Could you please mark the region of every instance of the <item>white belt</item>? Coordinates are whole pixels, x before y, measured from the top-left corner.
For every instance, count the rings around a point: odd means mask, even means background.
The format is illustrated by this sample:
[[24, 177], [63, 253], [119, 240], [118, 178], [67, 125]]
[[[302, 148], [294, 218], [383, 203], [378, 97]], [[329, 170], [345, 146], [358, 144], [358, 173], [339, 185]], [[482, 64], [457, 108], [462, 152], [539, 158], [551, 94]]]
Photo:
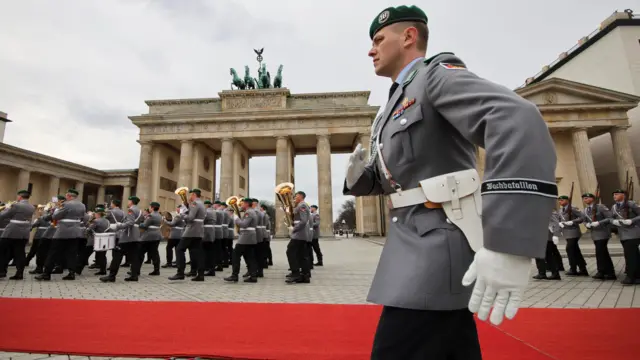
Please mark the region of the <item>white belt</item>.
[[239, 230], [243, 230], [254, 231], [257, 229], [254, 227], [249, 227], [247, 228], [242, 228]]
[[148, 229], [158, 229], [161, 227], [157, 226], [148, 226]]
[[80, 220], [68, 219], [62, 219], [58, 220], [59, 222], [70, 223], [78, 223], [82, 222]]
[[267, 227], [265, 226], [257, 226], [257, 228], [261, 228], [262, 229]]
[[399, 208], [411, 206], [427, 202], [427, 199], [422, 188], [418, 187], [413, 189], [406, 190], [388, 195], [391, 201], [392, 208]]
[[213, 225], [208, 224], [203, 226], [206, 228], [212, 228], [215, 226]]
[[177, 229], [182, 230], [185, 228], [181, 227], [174, 227], [171, 229]]
[[228, 224], [224, 224], [220, 226], [227, 227], [228, 229], [229, 225]]
[[30, 221], [22, 220], [10, 220], [10, 223], [21, 224], [28, 224], [32, 223]]
[[6, 229], [4, 228], [0, 228], [0, 231], [4, 231]]
[[49, 228], [47, 227], [39, 227], [36, 229], [40, 229], [38, 230], [43, 229], [45, 230]]
[[222, 225], [214, 225], [215, 228], [221, 228], [224, 226]]
[[136, 227], [139, 227], [139, 224], [135, 224], [132, 226]]
[[294, 221], [294, 224], [297, 224], [301, 221], [297, 220], [299, 221]]
[[198, 222], [204, 222], [204, 219], [194, 219], [191, 221]]

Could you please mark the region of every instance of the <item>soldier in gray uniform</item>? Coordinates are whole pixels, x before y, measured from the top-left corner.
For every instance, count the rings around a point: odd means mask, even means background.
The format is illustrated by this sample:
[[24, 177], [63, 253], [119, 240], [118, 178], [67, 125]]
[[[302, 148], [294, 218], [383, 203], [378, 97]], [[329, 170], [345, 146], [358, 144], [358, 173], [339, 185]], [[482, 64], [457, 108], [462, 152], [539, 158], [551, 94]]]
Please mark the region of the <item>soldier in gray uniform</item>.
[[181, 206], [180, 211], [180, 215], [186, 223], [185, 229], [181, 239], [176, 249], [177, 267], [177, 273], [173, 276], [169, 277], [169, 280], [184, 280], [186, 264], [185, 253], [188, 248], [191, 262], [191, 271], [189, 275], [193, 275], [191, 281], [204, 281], [204, 258], [202, 250], [202, 240], [205, 234], [203, 225], [206, 214], [205, 206], [200, 198], [201, 194], [201, 189], [195, 188], [190, 191], [189, 207]]
[[[260, 210], [260, 205], [259, 200], [255, 198], [251, 198], [251, 208], [253, 212], [257, 217], [256, 228], [256, 243], [254, 247], [254, 254], [256, 265], [257, 277], [264, 277], [264, 246], [263, 248], [264, 240], [264, 235], [265, 228], [263, 224], [264, 222], [264, 214]], [[246, 277], [250, 275], [250, 273], [247, 268], [247, 273], [242, 277]]]
[[[10, 222], [10, 218], [5, 218], [7, 219], [0, 220], [0, 236], [1, 238], [3, 232], [6, 227]], [[7, 248], [5, 255], [1, 254], [0, 253], [0, 258], [4, 256], [6, 256], [9, 261], [13, 260], [13, 255], [11, 249]], [[8, 266], [3, 268], [1, 262], [0, 264], [0, 278], [6, 277], [7, 272], [8, 270]], [[0, 206], [4, 206], [5, 204], [4, 202], [0, 201]]]
[[595, 246], [597, 272], [592, 278], [602, 280], [616, 280], [615, 268], [608, 250], [608, 245], [611, 235], [611, 221], [612, 213], [604, 204], [595, 204], [595, 195], [591, 193], [586, 193], [582, 195], [582, 199], [585, 206], [584, 211], [584, 223], [586, 228], [590, 231], [592, 240]]
[[68, 189], [65, 195], [65, 201], [52, 213], [52, 220], [56, 221], [56, 230], [52, 240], [51, 247], [45, 262], [44, 271], [42, 274], [35, 276], [36, 280], [50, 281], [55, 263], [64, 257], [65, 261], [63, 262], [68, 270], [68, 274], [61, 279], [66, 280], [75, 280], [75, 273], [78, 256], [78, 240], [84, 236], [81, 232], [82, 231], [80, 225], [86, 214], [86, 207], [78, 198], [79, 192], [74, 189]]
[[[553, 251], [553, 249], [559, 241], [559, 237], [561, 234], [561, 229], [559, 225], [559, 214], [553, 209], [549, 222], [547, 244], [546, 250], [544, 258], [536, 258], [535, 260], [538, 271], [537, 275], [533, 276], [533, 279], [540, 280], [561, 280], [559, 273], [559, 265]], [[547, 276], [547, 272], [551, 272], [551, 276]]]
[[238, 239], [233, 250], [232, 273], [229, 277], [223, 279], [228, 282], [238, 282], [239, 278], [240, 264], [241, 258], [243, 258], [248, 268], [248, 276], [244, 277], [244, 282], [253, 283], [257, 282], [258, 265], [256, 261], [255, 252], [255, 245], [257, 244], [256, 233], [256, 228], [259, 218], [255, 211], [251, 208], [252, 202], [252, 198], [243, 198], [240, 207], [243, 212], [239, 218], [236, 214], [233, 219], [234, 225], [238, 225], [239, 229]]
[[[104, 218], [105, 212], [105, 207], [96, 207], [94, 210], [94, 219], [87, 224], [86, 234], [87, 242], [85, 247], [80, 251], [76, 272], [80, 276], [84, 268], [88, 263], [89, 258], [94, 252], [95, 234], [108, 232], [110, 224], [108, 220]], [[105, 251], [96, 252], [96, 263], [98, 266], [100, 273], [106, 274], [106, 256], [98, 257], [99, 252], [105, 254]]]
[[[384, 306], [373, 343], [371, 359], [482, 359], [473, 313], [478, 312], [478, 319], [500, 324], [504, 317], [513, 318], [528, 283], [531, 259], [544, 256], [549, 216], [558, 193], [555, 181], [556, 153], [548, 128], [536, 106], [505, 87], [481, 78], [469, 71], [463, 61], [451, 53], [442, 53], [425, 59], [429, 36], [426, 14], [414, 5], [386, 8], [375, 17], [369, 30], [372, 46], [369, 52], [377, 75], [390, 78], [393, 82], [385, 109], [373, 122], [369, 153], [359, 144], [349, 160], [343, 194], [356, 196], [389, 195], [389, 224], [387, 238], [367, 300]], [[479, 178], [476, 170], [476, 146], [486, 149], [486, 166], [483, 182]]]
[[295, 207], [293, 211], [294, 220], [294, 224], [288, 228], [290, 239], [286, 253], [291, 273], [286, 276], [286, 283], [290, 284], [297, 283], [310, 283], [310, 265], [307, 241], [309, 237], [309, 226], [310, 210], [307, 204], [304, 200], [306, 196], [305, 192], [299, 191], [294, 194]]
[[[36, 275], [44, 273], [44, 266], [49, 253], [51, 248], [51, 244], [56, 231], [56, 227], [52, 224], [52, 215], [56, 208], [51, 208], [49, 212], [42, 215], [42, 220], [48, 224], [48, 225], [42, 236], [40, 243], [37, 250], [36, 259], [36, 269], [29, 271], [29, 274], [34, 274]], [[60, 203], [66, 200], [65, 195], [57, 195], [57, 202]], [[55, 271], [51, 273], [56, 273]]]
[[[235, 236], [234, 212], [231, 208], [225, 209], [227, 223], [226, 229], [227, 237], [226, 242], [227, 252], [229, 256], [229, 265], [232, 265], [233, 253], [234, 250], [233, 243]], [[226, 207], [226, 204], [222, 204]]]
[[78, 254], [81, 254], [86, 246], [88, 241], [88, 234], [87, 232], [88, 224], [91, 218], [91, 216], [88, 211], [87, 211], [82, 219], [80, 224], [81, 236], [78, 240]]
[[272, 253], [270, 245], [271, 235], [271, 221], [269, 216], [267, 212], [267, 206], [263, 204], [260, 205], [260, 210], [264, 217], [263, 222], [263, 257], [264, 258], [260, 260], [263, 262], [263, 268], [268, 268], [268, 266], [273, 265], [272, 257]]
[[[313, 233], [313, 224], [312, 220], [311, 211], [310, 211], [309, 216], [308, 226], [307, 247], [307, 251], [306, 258], [309, 263], [309, 266], [310, 270], [314, 270], [313, 255], [313, 249], [312, 245]], [[311, 210], [311, 206], [307, 203], [309, 210]]]
[[115, 282], [121, 264], [122, 258], [126, 255], [131, 263], [131, 274], [123, 280], [128, 281], [138, 281], [139, 277], [139, 271], [141, 266], [139, 254], [141, 245], [140, 242], [140, 231], [139, 226], [144, 220], [142, 214], [142, 210], [137, 206], [141, 200], [135, 196], [128, 197], [128, 207], [127, 214], [121, 223], [110, 223], [109, 229], [121, 235], [112, 253], [112, 260], [109, 269], [109, 274], [105, 276], [100, 277], [100, 282]]
[[312, 238], [312, 246], [313, 252], [311, 253], [312, 263], [313, 261], [313, 253], [314, 251], [317, 258], [317, 263], [313, 264], [316, 266], [323, 266], [323, 255], [320, 248], [319, 244], [320, 226], [320, 216], [318, 212], [318, 205], [313, 205], [310, 207], [311, 211], [311, 219], [313, 231]]
[[[106, 213], [104, 217], [108, 220], [110, 225], [115, 224], [117, 225], [122, 223], [125, 218], [125, 214], [120, 207], [121, 207], [121, 200], [113, 199], [109, 205], [109, 209]], [[96, 263], [100, 257], [100, 261], [104, 261], [106, 265], [106, 252], [97, 252], [96, 255]], [[116, 246], [119, 242], [119, 240], [122, 233], [122, 229], [118, 231], [110, 230], [116, 232], [116, 240], [115, 238]], [[98, 271], [93, 275], [107, 275], [106, 271]], [[97, 264], [90, 266], [90, 268], [99, 268], [101, 267]]]
[[569, 210], [569, 196], [563, 195], [558, 197], [558, 202], [560, 206], [559, 214], [560, 218], [559, 226], [562, 228], [562, 235], [566, 241], [566, 250], [570, 268], [565, 274], [568, 276], [589, 276], [586, 266], [586, 262], [582, 254], [578, 243], [582, 235], [579, 225], [584, 222], [583, 214], [578, 208], [573, 206]]
[[613, 197], [615, 203], [612, 207], [613, 218], [610, 223], [618, 228], [618, 234], [623, 248], [626, 266], [626, 276], [621, 282], [622, 285], [635, 285], [640, 284], [640, 207], [634, 202], [627, 199], [627, 191], [620, 189], [614, 190]]
[[11, 254], [16, 267], [16, 271], [15, 275], [10, 277], [11, 280], [22, 280], [24, 275], [25, 259], [25, 248], [29, 240], [31, 229], [31, 220], [35, 211], [35, 207], [29, 203], [30, 192], [26, 190], [21, 190], [17, 192], [17, 202], [0, 212], [0, 222], [9, 218], [9, 222], [0, 236], [0, 269], [6, 269], [9, 263], [9, 259], [8, 255]]
[[[182, 237], [183, 231], [184, 233], [185, 224], [184, 220], [178, 215], [172, 217], [171, 221], [166, 224], [171, 228], [170, 232], [168, 240], [167, 238], [166, 251], [166, 264], [162, 265], [162, 268], [169, 268], [174, 267], [173, 257], [174, 253], [174, 250]], [[180, 208], [179, 205], [176, 209], [176, 212], [179, 212]]]
[[[40, 246], [41, 240], [45, 232], [48, 228], [51, 222], [46, 218], [44, 214], [42, 214], [33, 221], [31, 226], [32, 230], [35, 229], [34, 237], [25, 261], [25, 267], [28, 267], [32, 259], [36, 258], [38, 250]], [[38, 269], [37, 260], [36, 260], [36, 269]], [[40, 267], [40, 272], [42, 270]]]
[[[144, 222], [140, 224], [140, 228], [145, 230], [140, 239], [141, 243], [141, 251], [139, 255], [139, 265], [140, 267], [144, 259], [145, 252], [150, 260], [151, 259], [154, 269], [154, 270], [147, 275], [156, 276], [160, 275], [160, 267], [159, 244], [163, 237], [160, 228], [162, 221], [162, 217], [159, 213], [160, 204], [154, 201], [150, 203], [150, 210], [149, 215], [145, 218]], [[136, 272], [140, 275], [140, 269]]]
[[216, 219], [217, 221], [216, 211], [213, 207], [213, 203], [209, 200], [205, 200], [204, 203], [206, 211], [204, 222], [204, 237], [202, 241], [202, 248], [204, 260], [205, 276], [215, 276], [215, 261], [216, 257], [215, 244], [216, 238], [215, 233]]
[[220, 200], [216, 200], [213, 205], [215, 217], [214, 233], [215, 237], [214, 246], [214, 257], [215, 271], [223, 271], [223, 267], [225, 266], [224, 246], [226, 227], [227, 226], [225, 222], [226, 212], [222, 209]]
[[233, 211], [227, 208], [227, 204], [224, 202], [220, 202], [220, 209], [223, 214], [223, 219], [222, 228], [223, 232], [222, 255], [223, 259], [222, 263], [224, 268], [231, 266], [232, 262], [233, 242], [234, 235], [233, 234]]

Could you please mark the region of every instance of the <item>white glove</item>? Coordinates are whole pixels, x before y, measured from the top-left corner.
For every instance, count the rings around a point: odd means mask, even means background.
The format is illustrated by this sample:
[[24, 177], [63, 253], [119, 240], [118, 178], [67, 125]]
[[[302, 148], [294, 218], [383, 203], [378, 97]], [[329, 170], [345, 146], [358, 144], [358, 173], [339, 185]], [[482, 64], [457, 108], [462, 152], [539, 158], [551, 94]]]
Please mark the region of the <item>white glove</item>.
[[552, 236], [552, 240], [555, 245], [558, 245], [559, 241], [559, 238], [556, 236]]
[[238, 216], [234, 214], [234, 221], [235, 221], [240, 218]]
[[621, 226], [620, 220], [615, 219], [617, 220], [612, 220], [612, 224], [616, 226]]
[[563, 223], [565, 224], [563, 225], [570, 226], [571, 226], [575, 223], [572, 221], [567, 221]]
[[628, 219], [624, 219], [626, 220], [622, 220], [621, 223], [628, 226], [631, 225], [632, 225], [632, 220]]
[[597, 221], [593, 222], [592, 221], [589, 225], [591, 226], [589, 227], [596, 227], [600, 226], [600, 223]]
[[188, 208], [183, 205], [180, 208], [180, 214], [186, 214], [188, 212]]
[[349, 189], [354, 185], [363, 173], [367, 162], [366, 159], [367, 150], [363, 148], [361, 144], [357, 144], [355, 151], [350, 155], [347, 169], [346, 174], [346, 184]]
[[115, 231], [117, 227], [117, 224], [113, 223], [115, 224], [110, 224], [109, 227], [110, 230], [114, 230]]
[[291, 236], [293, 233], [293, 229], [295, 228], [291, 227], [288, 227], [289, 236]]
[[590, 224], [592, 223], [585, 223], [585, 227], [589, 229], [590, 229], [592, 225]]
[[499, 325], [505, 316], [509, 319], [513, 319], [517, 312], [523, 297], [523, 293], [528, 284], [531, 265], [531, 258], [495, 252], [482, 247], [475, 255], [474, 259], [464, 276], [462, 282], [463, 286], [468, 286], [476, 282], [468, 306], [470, 312], [477, 313], [480, 320], [486, 320], [492, 307], [490, 320], [492, 324]]
[[560, 228], [564, 228], [565, 227], [564, 223], [560, 222], [559, 225]]

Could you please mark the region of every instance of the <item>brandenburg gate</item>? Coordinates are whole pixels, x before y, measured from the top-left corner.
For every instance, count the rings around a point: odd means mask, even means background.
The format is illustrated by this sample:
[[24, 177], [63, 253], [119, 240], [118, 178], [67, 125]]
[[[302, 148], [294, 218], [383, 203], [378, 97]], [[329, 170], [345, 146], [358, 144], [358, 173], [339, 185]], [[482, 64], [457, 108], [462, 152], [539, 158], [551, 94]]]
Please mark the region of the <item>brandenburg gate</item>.
[[[275, 180], [267, 180], [273, 174], [251, 174], [274, 184], [285, 182], [295, 183], [294, 162], [297, 154], [317, 154], [318, 204], [321, 216], [321, 236], [333, 236], [333, 222], [331, 170], [331, 153], [351, 153], [358, 143], [369, 146], [371, 125], [380, 107], [368, 105], [369, 91], [304, 94], [291, 94], [289, 89], [271, 86], [260, 86], [258, 77], [258, 86], [219, 92], [216, 98], [157, 100], [145, 101], [149, 108], [147, 114], [129, 117], [134, 124], [139, 127], [141, 150], [136, 194], [145, 204], [153, 200], [159, 201], [165, 209], [175, 210], [176, 200], [174, 190], [179, 186], [199, 187], [205, 199], [215, 198], [216, 160], [221, 159], [219, 193], [221, 201], [232, 195], [249, 196], [249, 159], [254, 156], [276, 156]], [[380, 234], [383, 224], [380, 197], [358, 198], [356, 203], [358, 232], [369, 234]], [[284, 222], [284, 216], [274, 193], [273, 197], [276, 207], [276, 236], [284, 237], [288, 235]]]

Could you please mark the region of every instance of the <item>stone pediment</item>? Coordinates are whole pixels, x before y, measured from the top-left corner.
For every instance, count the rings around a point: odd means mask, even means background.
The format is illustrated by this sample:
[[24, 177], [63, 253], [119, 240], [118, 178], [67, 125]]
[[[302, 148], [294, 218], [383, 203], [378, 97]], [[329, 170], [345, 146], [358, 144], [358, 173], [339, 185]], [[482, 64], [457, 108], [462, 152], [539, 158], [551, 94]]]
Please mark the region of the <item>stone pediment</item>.
[[618, 108], [616, 109], [626, 108], [625, 111], [636, 107], [640, 101], [640, 97], [599, 87], [576, 82], [560, 78], [551, 78], [516, 90], [517, 93], [524, 98], [534, 103], [543, 109], [548, 108], [571, 108], [575, 107]]

